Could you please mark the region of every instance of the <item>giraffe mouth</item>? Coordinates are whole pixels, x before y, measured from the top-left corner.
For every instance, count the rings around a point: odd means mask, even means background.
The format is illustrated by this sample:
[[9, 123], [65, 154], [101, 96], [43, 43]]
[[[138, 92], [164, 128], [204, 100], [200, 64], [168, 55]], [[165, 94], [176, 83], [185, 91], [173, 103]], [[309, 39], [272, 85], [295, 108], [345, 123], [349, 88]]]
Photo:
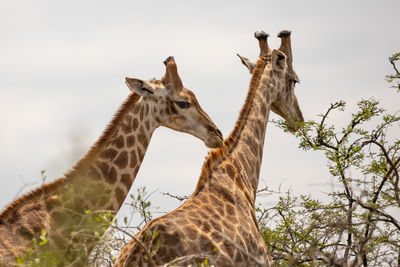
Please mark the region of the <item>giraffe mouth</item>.
[[285, 120], [284, 124], [289, 132], [294, 133], [298, 131], [301, 127], [303, 123], [303, 121], [291, 121]]
[[288, 130], [292, 132], [292, 133], [296, 132], [302, 127], [304, 123], [304, 119], [301, 110], [300, 110], [297, 105], [297, 108], [295, 112], [295, 118], [291, 120], [287, 121], [288, 125]]
[[214, 138], [216, 139], [212, 138], [214, 139], [210, 139], [204, 144], [209, 148], [219, 148], [223, 147], [223, 139], [221, 138]]
[[205, 145], [210, 148], [219, 148], [223, 147], [223, 137], [222, 133], [218, 128], [211, 126], [209, 126], [208, 129], [208, 135], [209, 137], [205, 140], [204, 141]]
[[209, 148], [219, 148], [223, 147], [223, 138], [222, 134], [218, 129], [218, 134], [213, 134], [213, 136], [205, 141], [205, 145]]
[[284, 119], [284, 125], [289, 132], [294, 133], [298, 131], [302, 125], [304, 121], [304, 119], [301, 111], [298, 107], [294, 109], [296, 110], [294, 111], [284, 112], [284, 110], [281, 106], [274, 103], [272, 103], [271, 107], [272, 111], [279, 115], [280, 116]]

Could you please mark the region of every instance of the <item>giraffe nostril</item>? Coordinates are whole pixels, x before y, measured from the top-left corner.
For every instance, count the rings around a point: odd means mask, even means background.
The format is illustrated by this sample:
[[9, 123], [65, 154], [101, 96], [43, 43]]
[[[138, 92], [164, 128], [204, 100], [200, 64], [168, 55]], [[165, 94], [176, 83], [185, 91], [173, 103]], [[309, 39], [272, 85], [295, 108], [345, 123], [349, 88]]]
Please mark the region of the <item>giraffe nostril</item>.
[[222, 140], [223, 138], [223, 137], [222, 133], [219, 129], [215, 129], [215, 131], [219, 137], [221, 137]]
[[216, 135], [222, 139], [223, 139], [223, 136], [221, 131], [217, 128], [210, 126], [208, 128], [209, 132], [216, 134]]

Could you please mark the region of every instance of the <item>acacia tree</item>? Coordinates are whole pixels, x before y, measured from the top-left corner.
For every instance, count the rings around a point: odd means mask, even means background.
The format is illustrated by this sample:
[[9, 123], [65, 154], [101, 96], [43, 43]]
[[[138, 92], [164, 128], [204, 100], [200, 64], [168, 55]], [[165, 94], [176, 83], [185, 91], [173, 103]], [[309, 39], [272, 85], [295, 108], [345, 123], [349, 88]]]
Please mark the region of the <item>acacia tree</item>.
[[[400, 208], [399, 183], [400, 155], [400, 141], [398, 137], [400, 128], [398, 112], [387, 114], [378, 101], [372, 98], [359, 101], [357, 112], [353, 113], [350, 120], [345, 127], [339, 129], [334, 125], [327, 123], [327, 119], [336, 112], [345, 112], [345, 104], [342, 100], [331, 105], [318, 121], [305, 122], [296, 136], [300, 141], [300, 148], [307, 150], [314, 150], [323, 152], [326, 158], [329, 171], [340, 187], [329, 194], [332, 200], [328, 203], [307, 196], [293, 197], [291, 191], [281, 197], [278, 204], [272, 208], [259, 208], [259, 217], [260, 227], [266, 242], [270, 247], [277, 265], [310, 266], [322, 265], [333, 266], [400, 266], [400, 223], [393, 215], [393, 210]], [[400, 90], [400, 76], [395, 63], [399, 60], [400, 52], [389, 58], [396, 74], [387, 76], [387, 80]], [[282, 122], [278, 122], [279, 127], [287, 128]]]

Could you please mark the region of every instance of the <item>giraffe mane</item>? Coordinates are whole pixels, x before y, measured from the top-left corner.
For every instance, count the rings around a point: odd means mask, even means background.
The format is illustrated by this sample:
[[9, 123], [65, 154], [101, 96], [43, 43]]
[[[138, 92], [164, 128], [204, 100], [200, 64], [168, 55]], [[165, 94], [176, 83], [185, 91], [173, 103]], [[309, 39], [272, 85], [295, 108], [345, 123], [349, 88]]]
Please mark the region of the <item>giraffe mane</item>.
[[66, 184], [66, 179], [64, 178], [59, 178], [49, 183], [45, 184], [41, 186], [32, 190], [29, 192], [22, 195], [6, 206], [0, 214], [0, 223], [1, 225], [3, 219], [7, 217], [11, 212], [18, 208], [22, 205], [26, 203], [29, 203], [33, 201], [36, 201], [49, 194], [57, 190]]
[[5, 207], [0, 213], [0, 224], [5, 217], [16, 209], [28, 202], [36, 201], [47, 195], [55, 192], [68, 183], [81, 170], [90, 164], [93, 159], [100, 153], [102, 147], [107, 144], [113, 135], [116, 129], [120, 124], [123, 119], [125, 114], [130, 111], [134, 104], [139, 100], [140, 96], [133, 92], [124, 102], [115, 114], [113, 118], [104, 131], [85, 156], [77, 162], [75, 166], [62, 177], [36, 188], [25, 194], [19, 197]]
[[78, 161], [74, 167], [69, 171], [65, 175], [66, 178], [72, 178], [76, 176], [76, 173], [80, 171], [89, 165], [96, 157], [100, 152], [101, 150], [110, 140], [118, 127], [123, 120], [125, 115], [130, 111], [140, 98], [140, 96], [133, 91], [123, 103], [118, 110], [114, 115], [111, 121], [96, 142], [92, 146], [84, 157]]
[[211, 170], [221, 162], [223, 158], [229, 154], [237, 144], [238, 138], [243, 130], [244, 124], [247, 121], [254, 98], [255, 94], [260, 82], [264, 68], [266, 64], [269, 59], [265, 57], [260, 57], [254, 69], [245, 103], [242, 107], [235, 125], [234, 128], [228, 137], [224, 140], [222, 148], [217, 148], [210, 151], [206, 157], [204, 162], [202, 168], [199, 180], [195, 190], [194, 195], [196, 195], [204, 186], [211, 174]]

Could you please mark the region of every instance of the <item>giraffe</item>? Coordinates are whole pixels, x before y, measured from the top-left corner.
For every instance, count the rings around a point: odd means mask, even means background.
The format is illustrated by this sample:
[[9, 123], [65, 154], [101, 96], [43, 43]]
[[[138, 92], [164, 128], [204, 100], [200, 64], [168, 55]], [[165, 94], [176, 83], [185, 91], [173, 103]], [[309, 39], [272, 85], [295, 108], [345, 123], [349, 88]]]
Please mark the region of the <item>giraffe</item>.
[[270, 266], [274, 264], [259, 230], [255, 214], [255, 201], [263, 150], [266, 127], [270, 111], [271, 110], [283, 117], [291, 131], [297, 131], [299, 122], [304, 120], [294, 92], [294, 86], [298, 78], [292, 67], [292, 57], [290, 35], [290, 31], [281, 31], [278, 36], [282, 39], [280, 49], [271, 51], [268, 46], [267, 35], [263, 32], [256, 33], [260, 48], [260, 58], [256, 64], [247, 64], [252, 74], [249, 90], [234, 129], [228, 138], [224, 140], [224, 146], [211, 151], [205, 160], [198, 183], [194, 192], [179, 208], [163, 216], [151, 221], [141, 229], [134, 239], [124, 247], [115, 264], [116, 267], [139, 266], [195, 266], [207, 259], [209, 266]]
[[[49, 234], [49, 244], [54, 248], [61, 247], [70, 237], [70, 232], [79, 231], [79, 221], [83, 215], [91, 211], [106, 210], [115, 215], [120, 208], [137, 174], [154, 130], [161, 125], [175, 130], [188, 133], [204, 141], [205, 145], [211, 148], [221, 147], [223, 141], [222, 134], [199, 104], [193, 92], [184, 87], [178, 73], [177, 66], [173, 57], [168, 57], [164, 62], [167, 71], [161, 80], [155, 79], [148, 81], [126, 77], [126, 84], [132, 92], [121, 106], [101, 136], [82, 159], [63, 177], [42, 186], [20, 197], [6, 207], [0, 214], [0, 265], [13, 265], [17, 256], [28, 249], [32, 242], [32, 238], [37, 237], [44, 228]], [[90, 241], [87, 246], [90, 251]]]

